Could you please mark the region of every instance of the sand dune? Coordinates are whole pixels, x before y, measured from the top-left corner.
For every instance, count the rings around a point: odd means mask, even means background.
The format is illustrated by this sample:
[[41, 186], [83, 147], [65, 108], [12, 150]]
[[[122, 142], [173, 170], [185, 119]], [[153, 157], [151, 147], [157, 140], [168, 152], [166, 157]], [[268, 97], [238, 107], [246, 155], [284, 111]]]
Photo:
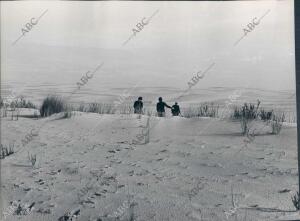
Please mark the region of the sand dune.
[[[134, 216], [136, 220], [228, 220], [236, 220], [242, 220], [273, 220], [289, 216], [294, 216], [292, 203], [290, 197], [297, 188], [296, 127], [285, 126], [279, 135], [270, 135], [270, 128], [265, 128], [257, 132], [255, 139], [251, 142], [241, 135], [239, 123], [226, 120], [215, 120], [208, 118], [187, 119], [178, 117], [161, 119], [154, 117], [150, 119], [150, 126], [155, 125], [150, 131], [150, 138], [147, 144], [137, 143], [137, 137], [146, 125], [147, 117], [143, 115], [140, 120], [137, 115], [104, 115], [77, 112], [71, 119], [55, 120], [59, 115], [37, 120], [21, 118], [17, 121], [12, 121], [6, 118], [2, 120], [3, 144], [15, 143], [15, 153], [2, 160], [2, 171], [1, 176], [3, 207], [7, 213], [6, 220], [16, 220], [15, 212], [19, 209], [18, 220], [101, 220], [129, 220], [130, 216]], [[32, 128], [39, 132], [27, 145], [22, 146], [21, 141]], [[28, 158], [28, 154], [38, 157], [34, 168]], [[232, 206], [232, 195], [235, 199]], [[262, 126], [258, 122], [256, 127]]]

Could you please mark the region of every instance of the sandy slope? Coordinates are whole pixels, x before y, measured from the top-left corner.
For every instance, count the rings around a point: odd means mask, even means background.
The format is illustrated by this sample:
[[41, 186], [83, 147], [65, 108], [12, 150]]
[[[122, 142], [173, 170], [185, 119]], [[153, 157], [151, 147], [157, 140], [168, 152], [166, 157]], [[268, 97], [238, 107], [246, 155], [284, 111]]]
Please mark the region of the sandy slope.
[[[135, 220], [179, 221], [188, 220], [255, 220], [277, 220], [281, 217], [294, 216], [292, 203], [290, 197], [297, 188], [296, 127], [286, 125], [279, 136], [269, 135], [270, 129], [258, 123], [254, 126], [259, 129], [254, 140], [250, 141], [240, 135], [240, 123], [226, 120], [215, 120], [207, 118], [187, 119], [177, 117], [164, 119], [152, 118], [149, 126], [155, 125], [150, 131], [150, 142], [146, 144], [134, 144], [146, 123], [147, 117], [116, 115], [101, 115], [90, 113], [77, 113], [72, 118], [55, 120], [55, 116], [50, 118], [37, 120], [24, 118], [12, 122], [9, 118], [2, 119], [2, 144], [7, 145], [12, 142], [16, 142], [15, 153], [2, 160], [1, 177], [1, 193], [6, 220], [100, 220], [129, 220], [130, 214], [134, 214]], [[22, 146], [21, 141], [33, 129], [40, 132], [27, 145]], [[27, 153], [37, 155], [37, 161], [33, 169]], [[19, 216], [12, 215], [20, 203], [19, 212], [26, 214]], [[69, 219], [60, 217], [69, 212]], [[232, 195], [234, 199], [235, 209], [232, 204]]]

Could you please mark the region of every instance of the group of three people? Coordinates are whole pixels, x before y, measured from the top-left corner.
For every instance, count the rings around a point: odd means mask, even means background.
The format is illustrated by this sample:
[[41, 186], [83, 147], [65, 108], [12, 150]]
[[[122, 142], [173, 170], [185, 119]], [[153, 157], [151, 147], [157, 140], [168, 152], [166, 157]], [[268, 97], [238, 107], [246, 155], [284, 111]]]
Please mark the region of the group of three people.
[[[175, 103], [172, 107], [168, 105], [164, 102], [163, 101], [162, 97], [159, 97], [159, 101], [156, 106], [157, 113], [158, 117], [165, 117], [165, 107], [170, 108], [173, 116], [178, 116], [180, 113], [180, 108], [177, 102], [175, 102]], [[134, 102], [134, 113], [141, 114], [142, 114], [143, 108], [143, 106], [142, 97], [139, 97], [137, 101]]]

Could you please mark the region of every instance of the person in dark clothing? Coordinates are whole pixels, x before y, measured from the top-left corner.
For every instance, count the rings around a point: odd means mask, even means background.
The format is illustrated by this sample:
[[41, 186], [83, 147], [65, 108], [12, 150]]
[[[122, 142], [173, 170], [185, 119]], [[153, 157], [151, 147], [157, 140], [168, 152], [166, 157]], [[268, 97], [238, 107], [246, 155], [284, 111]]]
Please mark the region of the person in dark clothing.
[[170, 111], [172, 111], [172, 115], [174, 116], [178, 116], [180, 113], [180, 108], [177, 102], [174, 102], [176, 103], [172, 106], [172, 110]]
[[162, 101], [162, 97], [159, 97], [159, 102], [158, 102], [156, 107], [157, 111], [159, 117], [164, 117], [165, 115], [165, 107], [170, 108], [172, 108], [164, 102]]
[[142, 114], [143, 106], [142, 97], [139, 97], [137, 101], [134, 102], [134, 113], [138, 114]]

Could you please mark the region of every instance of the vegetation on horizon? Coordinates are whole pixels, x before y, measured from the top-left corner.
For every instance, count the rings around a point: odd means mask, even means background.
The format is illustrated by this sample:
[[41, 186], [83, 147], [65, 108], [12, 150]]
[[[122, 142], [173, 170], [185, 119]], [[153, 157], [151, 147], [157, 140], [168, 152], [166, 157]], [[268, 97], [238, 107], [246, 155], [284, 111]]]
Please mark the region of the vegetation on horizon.
[[[68, 105], [64, 99], [55, 95], [48, 95], [42, 102], [41, 107], [39, 108], [41, 117], [46, 117], [58, 113], [63, 113], [62, 119], [70, 118], [75, 115], [74, 111], [103, 114], [133, 114], [133, 107], [130, 103], [126, 103], [117, 107], [112, 103], [81, 103], [77, 106]], [[260, 120], [270, 125], [273, 134], [279, 134], [282, 128], [282, 124], [286, 119], [285, 113], [275, 114], [274, 110], [266, 110], [260, 107], [261, 102], [257, 99], [257, 104], [245, 103], [241, 106], [234, 106], [232, 115], [230, 114], [229, 118], [240, 121], [242, 132], [243, 135], [247, 135], [251, 127], [252, 121]], [[219, 105], [212, 102], [204, 102], [206, 103], [193, 104], [188, 107], [181, 108], [182, 110], [181, 116], [186, 118], [209, 117], [218, 117], [219, 111]], [[22, 96], [8, 104], [3, 101], [0, 97], [1, 117], [7, 117], [8, 110], [11, 113], [12, 120], [14, 119], [18, 120], [19, 114], [19, 108], [38, 108], [33, 103], [27, 100]], [[147, 107], [142, 114], [149, 115], [153, 115], [155, 111], [154, 107]]]

